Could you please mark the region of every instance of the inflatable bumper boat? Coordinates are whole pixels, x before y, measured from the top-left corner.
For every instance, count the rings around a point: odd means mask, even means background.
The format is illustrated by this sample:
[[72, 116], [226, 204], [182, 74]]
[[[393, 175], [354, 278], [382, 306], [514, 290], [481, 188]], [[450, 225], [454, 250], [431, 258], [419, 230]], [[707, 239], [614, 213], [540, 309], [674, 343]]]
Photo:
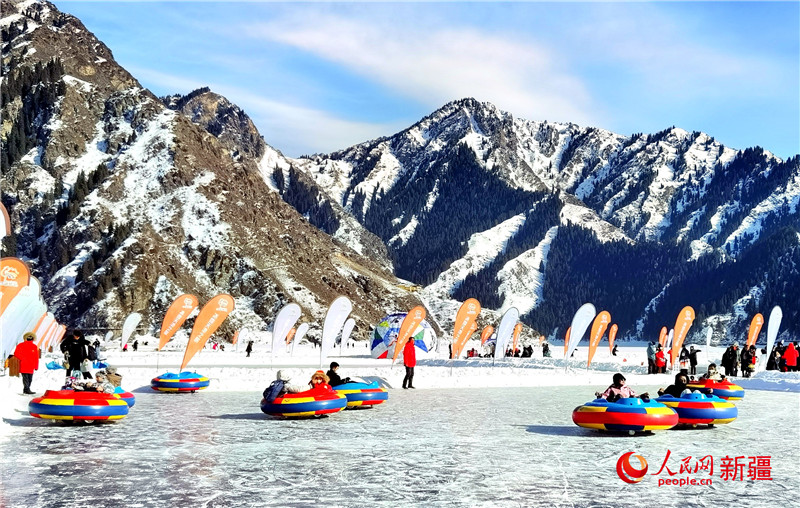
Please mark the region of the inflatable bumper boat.
[[351, 382], [333, 387], [335, 391], [346, 396], [347, 400], [347, 407], [370, 407], [385, 402], [389, 398], [388, 390], [379, 386], [376, 380], [371, 383], [361, 383]]
[[639, 398], [622, 398], [614, 402], [609, 402], [602, 397], [575, 408], [572, 414], [573, 423], [581, 427], [599, 430], [634, 433], [668, 429], [674, 427], [678, 422], [678, 415], [674, 410], [661, 403], [653, 401], [645, 401]]
[[299, 393], [288, 394], [278, 397], [271, 402], [262, 401], [261, 410], [266, 414], [290, 418], [312, 417], [339, 412], [347, 406], [348, 399], [345, 395], [327, 388], [316, 388]]
[[664, 395], [655, 400], [675, 410], [679, 418], [678, 422], [682, 425], [714, 425], [730, 423], [738, 417], [738, 410], [733, 403], [713, 395], [707, 395], [697, 392], [685, 393], [678, 399], [670, 395]]
[[118, 420], [128, 415], [130, 406], [116, 394], [67, 390], [47, 390], [44, 395], [31, 400], [28, 407], [31, 415], [38, 418], [60, 420]]
[[172, 373], [165, 373], [151, 380], [151, 386], [154, 390], [166, 392], [193, 392], [204, 389], [209, 386], [210, 382], [208, 378], [193, 372], [182, 372], [178, 374]]

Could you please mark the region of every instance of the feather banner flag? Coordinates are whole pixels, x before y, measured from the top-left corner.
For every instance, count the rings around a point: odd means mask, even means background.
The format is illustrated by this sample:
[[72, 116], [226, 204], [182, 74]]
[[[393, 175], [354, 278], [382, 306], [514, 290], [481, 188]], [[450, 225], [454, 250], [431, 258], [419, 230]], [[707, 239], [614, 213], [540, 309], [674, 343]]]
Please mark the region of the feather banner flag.
[[293, 327], [289, 331], [286, 338], [286, 347], [290, 345], [297, 332], [297, 329]]
[[515, 307], [509, 307], [503, 315], [497, 330], [497, 339], [495, 347], [494, 356], [495, 359], [501, 358], [505, 356], [505, 350], [508, 343], [512, 336], [514, 328], [519, 319], [519, 310]]
[[516, 353], [519, 337], [522, 331], [523, 327], [522, 323], [518, 322], [515, 326], [513, 331], [513, 335], [512, 354]]
[[782, 308], [776, 305], [771, 311], [768, 322], [767, 333], [767, 343], [766, 348], [767, 354], [763, 355], [760, 363], [765, 363], [772, 353], [773, 347], [776, 340], [782, 319]]
[[401, 323], [396, 341], [392, 362], [393, 364], [395, 362], [402, 351], [405, 345], [417, 328], [426, 317], [426, 309], [422, 306], [416, 306], [408, 312]]
[[198, 306], [198, 299], [195, 295], [189, 294], [182, 294], [174, 300], [168, 309], [163, 320], [160, 332], [160, 338], [157, 350], [159, 351], [164, 347], [191, 314]]
[[748, 347], [755, 344], [764, 322], [763, 314], [757, 313], [753, 318], [750, 325], [748, 333], [748, 339], [746, 345]]
[[352, 303], [346, 296], [340, 296], [333, 301], [329, 308], [323, 325], [323, 329], [320, 356], [320, 368], [322, 368], [324, 362], [330, 350], [333, 346], [336, 338], [341, 330], [348, 316], [352, 311]]
[[47, 324], [48, 314], [45, 308], [45, 311], [38, 319], [35, 325], [30, 331], [36, 336], [37, 344], [46, 328]]
[[587, 369], [591, 364], [592, 359], [596, 351], [596, 349], [604, 334], [606, 329], [610, 323], [611, 319], [610, 313], [607, 311], [601, 311], [595, 318], [591, 329], [587, 363]]
[[271, 356], [274, 357], [275, 352], [279, 346], [277, 345], [285, 343], [286, 336], [300, 318], [302, 311], [299, 305], [295, 303], [289, 303], [281, 309], [275, 319], [273, 330]]
[[350, 317], [344, 324], [342, 330], [341, 339], [340, 344], [345, 344], [350, 338], [355, 327], [356, 323], [354, 318]]
[[610, 352], [613, 352], [613, 346], [618, 330], [618, 324], [614, 324], [610, 327], [609, 332], [609, 348]]
[[45, 316], [43, 321], [34, 333], [36, 334], [37, 338], [37, 345], [41, 350], [45, 344], [45, 340], [50, 332], [58, 325], [53, 314], [48, 312]]
[[30, 281], [30, 272], [26, 264], [20, 259], [13, 257], [0, 258], [0, 317], [14, 298], [23, 288], [28, 286]]
[[7, 308], [5, 313], [0, 318], [0, 353], [4, 359], [12, 353], [17, 343], [21, 341], [23, 334], [31, 330], [35, 326], [42, 314], [46, 312], [47, 308], [37, 293], [30, 286], [24, 286], [16, 295]]
[[238, 341], [240, 333], [240, 330], [237, 330], [234, 334], [231, 341], [231, 345], [236, 345]]
[[667, 339], [668, 330], [666, 326], [664, 326], [660, 331], [659, 340], [659, 344], [663, 347], [661, 348], [665, 347], [666, 337]]
[[474, 298], [470, 298], [463, 302], [457, 313], [454, 324], [453, 338], [451, 359], [457, 359], [460, 355], [463, 348], [477, 327], [476, 321], [481, 310], [481, 306], [478, 300]]
[[60, 324], [54, 336], [53, 337], [54, 345], [59, 345], [62, 340], [66, 332], [66, 326], [62, 324]]
[[126, 319], [123, 324], [122, 328], [122, 332], [121, 343], [126, 344], [131, 336], [138, 326], [140, 322], [142, 317], [140, 313], [132, 312]]
[[490, 325], [487, 325], [482, 331], [480, 339], [481, 343], [481, 345], [484, 345], [494, 332], [494, 328]]
[[10, 236], [12, 232], [11, 228], [10, 219], [8, 212], [4, 205], [0, 204], [0, 240], [7, 236]]
[[675, 366], [675, 361], [691, 326], [695, 318], [695, 310], [690, 306], [685, 306], [680, 312], [677, 318], [674, 330], [675, 330], [675, 334], [673, 338], [673, 343], [670, 355], [672, 365]]
[[566, 359], [571, 333], [571, 327], [568, 327], [565, 335], [564, 348], [564, 356]]
[[576, 348], [590, 324], [591, 324], [597, 313], [593, 304], [589, 303], [586, 303], [578, 309], [573, 318], [571, 328], [570, 326], [571, 332], [568, 349], [564, 359], [565, 370], [566, 369], [571, 352]]
[[180, 369], [182, 371], [196, 353], [202, 350], [208, 340], [225, 320], [234, 309], [235, 305], [234, 299], [229, 294], [221, 294], [216, 296], [206, 303], [195, 320], [195, 321]]
[[303, 339], [307, 332], [309, 328], [309, 323], [301, 323], [297, 328], [297, 330], [294, 335], [294, 340], [293, 338], [291, 351], [293, 354], [294, 347], [299, 341]]
[[[47, 351], [50, 345], [54, 343], [55, 336], [59, 329], [59, 324], [54, 318], [50, 323], [42, 338], [40, 347], [43, 351]], [[36, 345], [39, 346], [39, 344]]]

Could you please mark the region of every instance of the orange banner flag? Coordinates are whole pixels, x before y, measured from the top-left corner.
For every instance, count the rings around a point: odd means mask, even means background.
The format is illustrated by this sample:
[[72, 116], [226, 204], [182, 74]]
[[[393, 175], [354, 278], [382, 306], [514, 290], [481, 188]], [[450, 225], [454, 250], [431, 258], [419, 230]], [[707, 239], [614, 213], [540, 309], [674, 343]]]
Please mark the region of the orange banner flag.
[[161, 350], [169, 341], [190, 315], [198, 307], [198, 299], [195, 295], [189, 294], [182, 294], [175, 299], [168, 309], [163, 320], [160, 335], [160, 340], [157, 350]]
[[52, 339], [55, 335], [58, 330], [59, 324], [54, 318], [48, 326], [45, 331], [41, 338], [37, 342], [37, 346], [46, 351], [48, 346], [52, 341]]
[[491, 336], [494, 333], [494, 329], [491, 325], [487, 325], [482, 331], [480, 339], [482, 345], [486, 344], [485, 343]]
[[62, 340], [66, 332], [66, 326], [62, 324], [63, 325], [59, 325], [55, 334], [53, 337], [54, 347], [59, 344]]
[[763, 314], [757, 313], [752, 320], [750, 326], [748, 334], [748, 339], [746, 345], [749, 349], [749, 346], [754, 345], [757, 341], [758, 336], [763, 325], [764, 321]]
[[674, 330], [675, 330], [672, 347], [670, 353], [671, 363], [674, 364], [682, 345], [695, 318], [695, 310], [690, 306], [685, 306], [680, 312], [677, 318]]
[[461, 351], [471, 335], [477, 328], [477, 318], [481, 310], [481, 306], [478, 300], [471, 298], [463, 303], [459, 309], [455, 320], [451, 359], [455, 359], [459, 357]]
[[407, 313], [402, 322], [398, 332], [392, 361], [394, 363], [408, 341], [426, 316], [426, 311], [424, 307], [420, 306], [416, 306]]
[[566, 332], [564, 346], [564, 357], [566, 358], [569, 345], [570, 338], [571, 332], [571, 327], [568, 327], [567, 331]]
[[518, 322], [515, 326], [513, 333], [512, 353], [513, 355], [516, 351], [519, 337], [523, 328], [523, 324]]
[[203, 348], [210, 337], [219, 327], [234, 309], [235, 304], [233, 299], [230, 295], [222, 294], [214, 297], [203, 307], [195, 321], [180, 369], [182, 371], [194, 355]]
[[668, 331], [666, 327], [662, 327], [662, 328], [660, 332], [659, 339], [659, 343], [663, 348], [668, 335]]
[[26, 264], [20, 259], [13, 257], [0, 258], [0, 316], [5, 310], [16, 295], [25, 287], [30, 283], [30, 272]]
[[36, 324], [31, 331], [35, 334], [37, 338], [37, 342], [40, 341], [44, 330], [41, 329], [48, 315], [46, 311], [42, 316], [38, 319]]
[[236, 345], [238, 341], [239, 335], [239, 330], [237, 330], [232, 338], [232, 342], [231, 343], [232, 345]]
[[618, 329], [618, 328], [617, 324], [614, 324], [610, 327], [609, 332], [609, 347], [610, 351], [613, 351], [613, 346]]
[[286, 345], [288, 346], [292, 341], [296, 333], [296, 328], [292, 327], [287, 334], [286, 341]]
[[590, 342], [588, 352], [587, 368], [589, 367], [597, 347], [610, 323], [611, 317], [609, 311], [601, 311], [595, 318], [592, 327], [590, 337]]

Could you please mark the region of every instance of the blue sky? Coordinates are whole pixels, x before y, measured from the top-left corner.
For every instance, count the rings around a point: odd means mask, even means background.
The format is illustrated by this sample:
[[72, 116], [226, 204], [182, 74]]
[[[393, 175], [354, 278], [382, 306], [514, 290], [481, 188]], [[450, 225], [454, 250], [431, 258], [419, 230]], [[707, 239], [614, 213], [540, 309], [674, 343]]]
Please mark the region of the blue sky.
[[760, 145], [783, 159], [800, 153], [800, 2], [627, 3], [463, 2], [416, 3], [114, 2], [55, 1], [59, 9], [79, 17], [96, 36], [110, 47], [117, 61], [157, 95], [184, 93], [205, 85], [246, 109], [269, 144], [291, 156], [332, 151], [402, 130], [452, 100], [471, 96], [525, 119], [567, 122], [607, 129], [620, 134], [653, 133], [673, 125], [692, 131], [704, 131], [729, 147], [740, 149]]

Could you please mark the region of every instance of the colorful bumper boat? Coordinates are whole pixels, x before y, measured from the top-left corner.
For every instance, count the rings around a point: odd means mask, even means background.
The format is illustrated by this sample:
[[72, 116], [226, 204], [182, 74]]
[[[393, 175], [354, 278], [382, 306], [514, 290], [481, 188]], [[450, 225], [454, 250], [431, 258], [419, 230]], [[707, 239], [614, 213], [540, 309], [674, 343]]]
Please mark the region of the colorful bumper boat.
[[609, 402], [604, 399], [600, 398], [575, 408], [572, 414], [573, 421], [576, 425], [591, 429], [633, 433], [638, 432], [647, 432], [657, 430], [664, 430], [674, 427], [678, 422], [678, 415], [674, 410], [656, 401], [645, 401], [639, 398], [622, 398], [615, 402]]
[[347, 407], [370, 407], [382, 403], [388, 399], [388, 390], [379, 386], [376, 380], [371, 383], [359, 383], [353, 382], [347, 383], [334, 387], [335, 391], [346, 396], [347, 400]]
[[699, 392], [683, 393], [680, 398], [676, 398], [671, 395], [663, 395], [655, 400], [666, 405], [676, 411], [679, 418], [678, 422], [682, 425], [713, 425], [730, 423], [738, 417], [738, 410], [733, 403], [713, 395], [707, 395]]
[[38, 418], [60, 420], [115, 420], [123, 418], [129, 414], [129, 405], [115, 394], [66, 390], [47, 390], [43, 396], [32, 399], [28, 404], [30, 415]]
[[743, 388], [730, 382], [726, 379], [719, 382], [707, 379], [690, 381], [686, 387], [692, 390], [697, 390], [703, 393], [712, 394], [718, 397], [729, 400], [741, 400], [744, 396], [745, 392]]
[[302, 392], [293, 394], [286, 394], [270, 402], [262, 402], [261, 409], [266, 414], [291, 418], [312, 417], [339, 412], [347, 406], [348, 401], [345, 395], [328, 388], [316, 388]]
[[165, 373], [151, 380], [151, 386], [154, 390], [166, 392], [193, 392], [207, 388], [210, 383], [209, 378], [200, 375], [194, 372], [182, 372], [178, 374], [172, 373]]
[[135, 396], [130, 392], [125, 391], [120, 387], [116, 387], [114, 394], [118, 396], [122, 400], [126, 402], [129, 408], [134, 406], [135, 402]]

